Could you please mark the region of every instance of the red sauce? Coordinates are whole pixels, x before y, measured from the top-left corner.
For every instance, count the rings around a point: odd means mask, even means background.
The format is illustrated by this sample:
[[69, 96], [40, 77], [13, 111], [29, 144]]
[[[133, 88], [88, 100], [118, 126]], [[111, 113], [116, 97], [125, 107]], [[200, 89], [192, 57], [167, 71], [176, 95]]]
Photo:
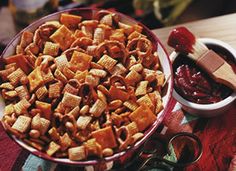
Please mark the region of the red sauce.
[[217, 83], [209, 77], [207, 73], [206, 73], [197, 66], [193, 61], [182, 54], [180, 54], [175, 60], [173, 64], [174, 70], [175, 71], [174, 76], [174, 81], [175, 89], [178, 93], [179, 94], [186, 99], [192, 102], [200, 104], [209, 104], [218, 102], [224, 99], [230, 95], [233, 91], [229, 88], [221, 84]]
[[187, 28], [183, 27], [177, 27], [179, 28], [175, 28], [170, 34], [168, 40], [168, 45], [172, 47], [178, 52], [185, 53], [187, 54], [192, 52], [193, 51], [193, 47], [192, 47], [195, 43], [195, 37]]

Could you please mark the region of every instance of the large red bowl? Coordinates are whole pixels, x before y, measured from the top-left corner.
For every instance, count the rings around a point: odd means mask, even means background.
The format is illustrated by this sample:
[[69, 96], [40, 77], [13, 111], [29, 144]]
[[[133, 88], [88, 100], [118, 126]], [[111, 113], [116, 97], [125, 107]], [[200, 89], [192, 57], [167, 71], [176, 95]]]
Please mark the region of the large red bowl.
[[[141, 140], [137, 142], [131, 147], [130, 147], [124, 151], [116, 153], [112, 156], [99, 159], [80, 161], [72, 161], [68, 159], [64, 158], [57, 158], [48, 156], [46, 153], [39, 151], [13, 136], [9, 135], [16, 143], [33, 154], [44, 159], [59, 163], [71, 165], [83, 166], [90, 165], [95, 165], [101, 162], [115, 161], [121, 159], [121, 157], [125, 155], [130, 156], [152, 135], [163, 120], [166, 115], [170, 113], [173, 107], [172, 99], [173, 81], [172, 66], [167, 53], [164, 47], [154, 33], [146, 27], [140, 23], [129, 17], [117, 12], [114, 13], [118, 14], [122, 22], [130, 24], [137, 24], [137, 23], [143, 27], [143, 31], [146, 36], [152, 41], [153, 45], [159, 56], [161, 65], [167, 81], [164, 88], [165, 92], [163, 97], [164, 109], [159, 113], [156, 121], [145, 131], [144, 136]], [[100, 9], [83, 8], [71, 9], [55, 13], [44, 17], [38, 20], [27, 27], [14, 37], [12, 41], [8, 45], [0, 57], [4, 58], [14, 54], [15, 53], [15, 49], [20, 40], [23, 31], [29, 30], [30, 31], [34, 31], [42, 24], [47, 21], [54, 20], [58, 20], [61, 13], [65, 12], [82, 16], [85, 19], [92, 19], [94, 16]], [[2, 117], [5, 104], [2, 98], [0, 98], [0, 120]]]

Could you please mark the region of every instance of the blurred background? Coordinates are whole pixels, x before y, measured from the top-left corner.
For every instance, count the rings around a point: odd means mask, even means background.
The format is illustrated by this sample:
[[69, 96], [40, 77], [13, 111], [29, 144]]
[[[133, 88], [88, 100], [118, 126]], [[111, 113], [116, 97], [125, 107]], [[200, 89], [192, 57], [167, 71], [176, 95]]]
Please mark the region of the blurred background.
[[[70, 8], [83, 7], [91, 7], [108, 9], [121, 12], [136, 19], [144, 24], [151, 29], [166, 27], [172, 25], [213, 17], [236, 12], [236, 0], [0, 0], [0, 16], [1, 20], [0, 25], [0, 52], [2, 51], [11, 38], [23, 28], [34, 21], [50, 13]], [[224, 24], [223, 22], [218, 24]]]

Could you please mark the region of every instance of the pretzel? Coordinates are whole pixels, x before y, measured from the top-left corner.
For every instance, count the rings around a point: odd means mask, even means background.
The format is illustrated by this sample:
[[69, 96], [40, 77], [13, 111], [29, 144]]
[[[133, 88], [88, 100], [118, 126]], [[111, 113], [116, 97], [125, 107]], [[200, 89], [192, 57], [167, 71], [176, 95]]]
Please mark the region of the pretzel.
[[36, 45], [38, 45], [40, 49], [42, 49], [46, 41], [48, 41], [50, 36], [53, 34], [58, 27], [54, 24], [50, 23], [46, 23], [44, 24], [37, 29], [34, 34], [33, 41]]
[[137, 56], [141, 62], [143, 62], [145, 58], [149, 57], [151, 55], [152, 51], [152, 43], [146, 38], [140, 37], [142, 38], [135, 38], [129, 41], [127, 45], [127, 49], [129, 53], [129, 54]]
[[128, 130], [127, 127], [123, 126], [119, 128], [116, 130], [116, 133], [118, 138], [119, 146], [119, 150], [123, 150], [127, 148], [128, 144], [129, 146], [133, 140], [131, 135]]
[[98, 21], [99, 19], [101, 24], [102, 23], [108, 25], [109, 25], [110, 22], [111, 25], [110, 26], [114, 25], [112, 24], [114, 23], [111, 23], [111, 21], [107, 21], [107, 18], [110, 18], [111, 15], [112, 18], [112, 22], [114, 22], [117, 24], [119, 20], [119, 16], [117, 14], [110, 12], [112, 11], [105, 10], [102, 10], [98, 11], [95, 15], [95, 17]]
[[128, 55], [128, 53], [124, 45], [121, 43], [117, 41], [105, 41], [101, 43], [100, 43], [97, 48], [96, 51], [96, 55], [98, 58], [105, 54], [115, 59], [117, 59], [121, 58], [121, 61], [124, 63], [125, 62]]
[[79, 47], [81, 49], [86, 50], [88, 46], [89, 46], [93, 44], [93, 40], [91, 38], [85, 37], [80, 37], [78, 38], [72, 43], [70, 47], [72, 48], [77, 47]]

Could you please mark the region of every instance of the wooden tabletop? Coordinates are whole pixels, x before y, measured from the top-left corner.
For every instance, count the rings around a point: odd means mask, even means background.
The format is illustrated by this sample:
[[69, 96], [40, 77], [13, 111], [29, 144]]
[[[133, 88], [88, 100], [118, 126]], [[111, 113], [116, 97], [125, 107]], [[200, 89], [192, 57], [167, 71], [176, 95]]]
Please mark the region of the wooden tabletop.
[[170, 53], [174, 50], [168, 46], [167, 43], [167, 39], [171, 30], [176, 27], [179, 26], [184, 26], [190, 29], [197, 37], [206, 38], [213, 38], [221, 40], [229, 44], [236, 49], [236, 13], [232, 13], [234, 14], [225, 15], [223, 16], [206, 19], [183, 24], [170, 27], [167, 27], [153, 30], [153, 31], [158, 37], [164, 45], [169, 53]]

